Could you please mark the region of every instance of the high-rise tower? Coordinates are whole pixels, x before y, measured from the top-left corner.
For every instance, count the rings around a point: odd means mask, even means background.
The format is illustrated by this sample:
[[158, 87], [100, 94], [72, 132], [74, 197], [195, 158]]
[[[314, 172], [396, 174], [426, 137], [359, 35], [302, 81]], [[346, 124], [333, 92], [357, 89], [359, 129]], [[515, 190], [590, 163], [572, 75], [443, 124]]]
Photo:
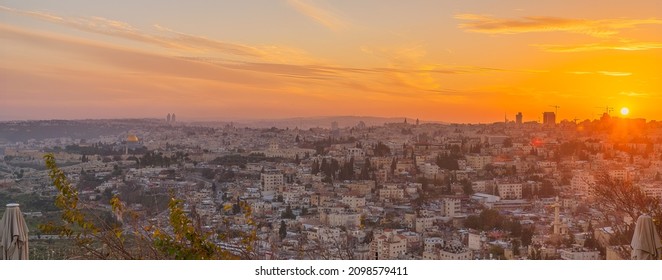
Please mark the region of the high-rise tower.
[[544, 112], [543, 115], [543, 125], [555, 125], [556, 123], [556, 114], [553, 112]]

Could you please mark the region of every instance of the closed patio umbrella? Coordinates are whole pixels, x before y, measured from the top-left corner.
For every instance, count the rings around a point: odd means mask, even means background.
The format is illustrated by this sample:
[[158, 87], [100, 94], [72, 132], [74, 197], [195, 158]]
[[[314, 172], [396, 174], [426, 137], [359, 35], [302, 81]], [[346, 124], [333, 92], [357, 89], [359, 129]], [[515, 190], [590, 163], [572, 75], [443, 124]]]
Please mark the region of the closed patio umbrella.
[[0, 259], [7, 260], [25, 260], [29, 259], [28, 252], [28, 229], [22, 213], [19, 208], [19, 204], [7, 204], [6, 210], [0, 222]]
[[659, 235], [654, 225], [651, 217], [647, 215], [641, 215], [638, 219], [636, 224], [634, 233], [631, 244], [633, 250], [631, 255], [632, 259], [641, 260], [657, 260], [661, 259], [662, 253], [662, 243]]

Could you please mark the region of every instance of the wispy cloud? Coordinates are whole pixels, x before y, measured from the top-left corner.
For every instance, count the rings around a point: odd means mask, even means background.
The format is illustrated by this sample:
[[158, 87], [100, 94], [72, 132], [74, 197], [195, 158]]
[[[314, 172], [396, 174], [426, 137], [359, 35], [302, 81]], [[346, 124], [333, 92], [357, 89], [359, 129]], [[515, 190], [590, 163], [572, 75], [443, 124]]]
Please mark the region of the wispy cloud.
[[511, 71], [503, 69], [482, 67], [463, 66], [451, 67], [431, 64], [426, 68], [413, 68], [393, 67], [375, 67], [371, 68], [340, 66], [317, 64], [298, 64], [276, 63], [250, 62], [231, 61], [212, 57], [179, 57], [187, 60], [210, 63], [225, 67], [226, 68], [274, 74], [289, 77], [319, 79], [325, 79], [359, 77], [386, 75], [418, 75], [445, 74], [449, 75], [458, 74], [467, 74], [497, 71]]
[[623, 77], [630, 76], [633, 74], [629, 72], [611, 71], [598, 71], [594, 72], [590, 71], [569, 71], [568, 74], [581, 75], [589, 75], [596, 74], [608, 76], [617, 77]]
[[312, 19], [318, 23], [333, 31], [339, 31], [344, 29], [348, 26], [347, 22], [328, 10], [323, 9], [313, 4], [309, 1], [305, 0], [288, 0], [289, 4], [300, 13]]
[[511, 19], [505, 18], [499, 18], [488, 15], [470, 14], [458, 14], [454, 18], [466, 21], [458, 26], [466, 31], [491, 34], [513, 34], [543, 32], [565, 32], [581, 34], [597, 37], [608, 37], [619, 33], [621, 29], [633, 28], [639, 25], [649, 24], [653, 24], [657, 25], [662, 24], [662, 19], [653, 18], [645, 19], [627, 19], [623, 18], [609, 19], [584, 19], [538, 16], [531, 16]]
[[[41, 12], [26, 11], [0, 6], [0, 12], [7, 12], [74, 29], [157, 46], [172, 51], [162, 52], [131, 47], [122, 47], [122, 40], [105, 43], [16, 27], [0, 23], [0, 37], [36, 47], [79, 56], [101, 68], [108, 66], [112, 69], [122, 69], [128, 72], [151, 76], [150, 81], [161, 79], [185, 80], [192, 79], [205, 84], [230, 84], [234, 87], [256, 89], [264, 92], [301, 88], [304, 95], [314, 86], [318, 92], [321, 87], [335, 92], [347, 88], [352, 92], [359, 92], [366, 95], [387, 95], [413, 98], [447, 96], [462, 97], [481, 93], [474, 90], [453, 89], [454, 84], [445, 79], [444, 75], [475, 74], [516, 70], [466, 65], [462, 66], [451, 66], [430, 62], [427, 58], [427, 51], [421, 43], [393, 48], [377, 47], [366, 51], [383, 60], [383, 64], [370, 67], [360, 67], [350, 64], [331, 64], [320, 58], [310, 57], [300, 50], [283, 46], [255, 46], [226, 42], [173, 30], [157, 24], [147, 31], [124, 22], [98, 17], [70, 17]], [[46, 61], [42, 64], [46, 66], [50, 63]], [[336, 27], [345, 26], [339, 23]]]
[[621, 42], [619, 43], [595, 43], [591, 44], [571, 45], [533, 45], [543, 50], [551, 52], [576, 52], [599, 51], [607, 50], [630, 51], [642, 51], [656, 49], [662, 49], [662, 42]]
[[181, 50], [188, 52], [215, 52], [219, 54], [250, 58], [276, 60], [285, 54], [291, 57], [304, 57], [303, 52], [291, 48], [279, 46], [253, 46], [216, 40], [204, 37], [175, 31], [157, 24], [153, 26], [157, 32], [150, 33], [123, 22], [100, 17], [68, 17], [37, 11], [27, 11], [6, 7], [0, 5], [0, 11], [21, 15], [87, 32], [105, 35], [163, 47], [169, 49]]
[[621, 92], [620, 95], [630, 97], [646, 97], [650, 95], [646, 93], [634, 92]]
[[609, 76], [622, 77], [626, 76], [630, 76], [633, 74], [629, 72], [622, 72], [604, 71], [598, 71], [598, 73], [604, 75]]
[[0, 38], [12, 40], [38, 46], [44, 46], [51, 50], [65, 52], [83, 56], [91, 61], [123, 68], [132, 71], [142, 73], [148, 73], [156, 75], [214, 81], [247, 85], [267, 85], [272, 86], [278, 81], [262, 76], [257, 76], [244, 71], [238, 71], [214, 65], [186, 60], [173, 57], [134, 50], [101, 43], [32, 31], [0, 24]]

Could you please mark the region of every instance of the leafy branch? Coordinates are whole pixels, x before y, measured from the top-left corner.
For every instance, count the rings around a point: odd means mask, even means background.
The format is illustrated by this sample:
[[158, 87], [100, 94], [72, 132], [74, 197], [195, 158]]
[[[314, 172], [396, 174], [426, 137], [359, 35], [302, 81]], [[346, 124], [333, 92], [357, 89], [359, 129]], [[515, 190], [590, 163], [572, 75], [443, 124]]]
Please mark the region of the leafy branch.
[[93, 213], [93, 207], [84, 204], [79, 201], [79, 193], [68, 180], [64, 172], [57, 167], [55, 157], [50, 153], [43, 156], [51, 179], [58, 192], [54, 203], [62, 212], [61, 218], [64, 224], [58, 225], [51, 223], [39, 225], [40, 230], [46, 233], [55, 234], [74, 240], [76, 245], [81, 248], [84, 254], [81, 258], [104, 259], [229, 259], [250, 258], [254, 257], [254, 245], [257, 238], [256, 225], [252, 217], [252, 208], [245, 202], [239, 203], [247, 225], [252, 229], [239, 235], [240, 239], [241, 250], [232, 251], [224, 248], [221, 244], [231, 244], [226, 242], [227, 237], [223, 234], [215, 236], [210, 232], [204, 231], [199, 221], [192, 220], [185, 212], [182, 205], [183, 201], [171, 194], [169, 205], [169, 224], [167, 228], [162, 228], [149, 224], [142, 224], [140, 215], [127, 209], [124, 203], [116, 195], [110, 199], [112, 213], [122, 221], [129, 220], [126, 224], [118, 223], [109, 224]]

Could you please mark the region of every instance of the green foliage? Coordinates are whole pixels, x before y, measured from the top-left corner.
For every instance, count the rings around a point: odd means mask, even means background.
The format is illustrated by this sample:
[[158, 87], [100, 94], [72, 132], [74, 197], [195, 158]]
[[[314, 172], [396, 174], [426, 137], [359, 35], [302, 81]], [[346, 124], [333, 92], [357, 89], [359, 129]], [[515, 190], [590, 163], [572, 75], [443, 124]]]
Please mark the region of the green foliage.
[[55, 205], [62, 210], [62, 220], [66, 223], [61, 226], [47, 225], [41, 228], [42, 231], [56, 231], [63, 235], [70, 236], [74, 233], [73, 226], [77, 226], [81, 228], [82, 232], [78, 233], [78, 237], [84, 236], [88, 234], [97, 232], [97, 228], [91, 223], [85, 219], [78, 206], [79, 200], [78, 195], [78, 191], [71, 186], [64, 173], [57, 167], [54, 156], [51, 154], [46, 154], [44, 157], [46, 165], [49, 170], [49, 176], [58, 191], [55, 201]]
[[468, 180], [464, 179], [460, 181], [460, 182], [463, 188], [463, 193], [464, 191], [465, 195], [472, 195], [474, 192], [471, 182]]
[[436, 162], [436, 163], [440, 168], [448, 170], [459, 170], [458, 160], [459, 158], [459, 154], [452, 154], [448, 155], [444, 154], [442, 154], [437, 157]]
[[521, 238], [523, 247], [524, 246], [528, 246], [531, 244], [533, 235], [534, 235], [535, 231], [535, 229], [533, 228], [526, 228], [522, 230]]
[[391, 155], [391, 151], [389, 147], [381, 142], [380, 142], [374, 147], [373, 152], [373, 154], [378, 157], [389, 156]]
[[281, 218], [286, 219], [295, 219], [296, 217], [293, 213], [291, 207], [288, 205], [287, 204], [285, 211], [281, 214]]
[[489, 250], [490, 254], [492, 254], [492, 257], [496, 259], [503, 259], [504, 255], [504, 249], [501, 247], [496, 245], [492, 245]]
[[520, 240], [516, 239], [513, 239], [511, 243], [512, 245], [513, 255], [516, 255], [514, 256], [520, 255]]
[[566, 247], [570, 247], [576, 242], [574, 234], [573, 234], [570, 232], [568, 232], [567, 236], [563, 238], [563, 243]]
[[482, 230], [486, 230], [501, 229], [503, 228], [504, 220], [503, 216], [500, 215], [498, 211], [490, 209], [486, 209], [481, 212], [479, 216], [472, 215], [467, 218], [465, 225], [470, 228]]
[[172, 235], [164, 233], [165, 232], [157, 228], [153, 234], [155, 248], [164, 253], [167, 259], [189, 260], [196, 259], [200, 260], [219, 259], [238, 259], [239, 257], [223, 249], [210, 240], [211, 233], [202, 231], [200, 225], [195, 225], [185, 214], [182, 207], [182, 201], [173, 197], [170, 201], [169, 206], [170, 212], [169, 221], [173, 231]]
[[287, 235], [287, 227], [284, 221], [282, 219], [281, 221], [279, 231], [279, 236], [282, 241]]
[[339, 169], [338, 178], [340, 180], [353, 180], [355, 175], [353, 165], [354, 167], [354, 160], [352, 157], [349, 161], [345, 162], [340, 170]]
[[502, 146], [505, 148], [511, 148], [513, 146], [513, 142], [511, 138], [507, 138], [503, 141]]
[[369, 180], [370, 178], [370, 174], [372, 170], [371, 164], [370, 163], [370, 159], [366, 157], [362, 168], [360, 173], [359, 178], [362, 180]]
[[543, 197], [552, 197], [556, 196], [558, 192], [556, 190], [554, 187], [552, 182], [548, 180], [543, 180], [542, 183], [540, 190], [537, 193], [537, 195]]
[[[597, 175], [595, 184], [591, 185], [596, 201], [595, 205], [602, 211], [605, 221], [612, 221], [610, 226], [614, 229], [614, 233], [609, 240], [610, 244], [629, 248], [631, 239], [634, 232], [634, 225], [621, 222], [624, 216], [636, 221], [641, 214], [647, 214], [651, 216], [659, 234], [662, 234], [662, 209], [659, 199], [646, 195], [642, 189], [632, 183], [632, 181], [625, 181], [612, 178], [606, 171]], [[625, 250], [621, 250], [621, 257], [626, 259], [629, 258]], [[589, 241], [589, 246], [594, 246], [596, 242]]]
[[[169, 229], [136, 223], [140, 220], [138, 214], [127, 210], [124, 204], [116, 195], [109, 200], [114, 216], [133, 222], [123, 225], [98, 216], [85, 214], [90, 211], [79, 201], [78, 192], [68, 181], [63, 171], [58, 168], [53, 154], [46, 154], [44, 158], [51, 178], [58, 191], [54, 204], [62, 211], [62, 226], [51, 223], [38, 226], [43, 233], [56, 234], [72, 238], [82, 251], [83, 258], [92, 259], [244, 259], [253, 257], [254, 244], [257, 239], [256, 234], [256, 225], [252, 218], [252, 210], [246, 202], [240, 201], [236, 205], [243, 214], [246, 225], [252, 229], [232, 237], [238, 237], [240, 250], [230, 251], [224, 249], [214, 241], [227, 242], [229, 235], [225, 234], [214, 235], [210, 232], [204, 232], [199, 222], [195, 223], [184, 212], [181, 200], [175, 198], [172, 193], [168, 206], [169, 210]], [[127, 232], [127, 228], [133, 229]]]
[[320, 171], [320, 167], [319, 164], [317, 160], [314, 160], [311, 166], [311, 174], [315, 175], [316, 174]]

